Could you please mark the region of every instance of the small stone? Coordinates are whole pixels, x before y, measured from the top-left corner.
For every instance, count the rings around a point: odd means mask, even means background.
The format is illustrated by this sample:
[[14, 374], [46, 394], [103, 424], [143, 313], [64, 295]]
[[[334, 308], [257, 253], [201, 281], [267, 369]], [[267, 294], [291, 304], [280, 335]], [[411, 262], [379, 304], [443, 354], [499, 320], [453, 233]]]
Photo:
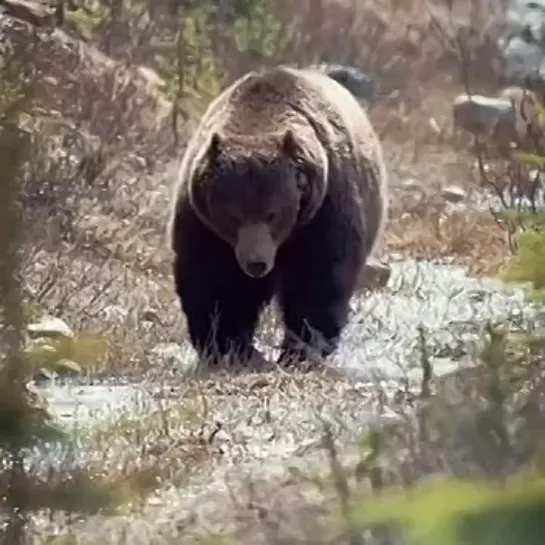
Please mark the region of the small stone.
[[441, 134], [442, 130], [439, 124], [435, 118], [431, 117], [429, 118], [428, 119], [428, 123], [430, 127], [437, 135]]
[[64, 321], [58, 318], [50, 316], [45, 316], [38, 322], [28, 325], [28, 332], [34, 337], [51, 337], [55, 338], [62, 337], [70, 339], [74, 337], [74, 332]]
[[466, 199], [467, 195], [466, 191], [461, 188], [457, 186], [448, 186], [441, 189], [441, 196], [448, 202], [453, 203], [457, 203], [462, 201]]
[[464, 93], [457, 96], [454, 101], [453, 106], [453, 117], [455, 128], [474, 133], [491, 133], [499, 125], [514, 126], [515, 114], [512, 102], [508, 98], [502, 97], [489, 97], [475, 94], [469, 95]]
[[410, 191], [422, 191], [422, 184], [419, 183], [416, 179], [410, 178], [411, 179], [404, 180], [400, 185], [403, 190]]
[[545, 187], [545, 173], [540, 171], [537, 169], [533, 169], [528, 172], [529, 180], [533, 183], [535, 183], [538, 188]]
[[41, 384], [54, 380], [56, 376], [56, 374], [50, 370], [46, 368], [41, 368], [34, 374], [33, 379], [36, 384]]
[[59, 374], [70, 374], [75, 375], [81, 373], [82, 369], [78, 363], [71, 360], [65, 359], [60, 359], [55, 364], [55, 368]]
[[375, 262], [369, 262], [365, 264], [361, 280], [361, 287], [370, 290], [376, 290], [384, 288], [387, 285], [391, 275], [391, 268], [386, 264]]

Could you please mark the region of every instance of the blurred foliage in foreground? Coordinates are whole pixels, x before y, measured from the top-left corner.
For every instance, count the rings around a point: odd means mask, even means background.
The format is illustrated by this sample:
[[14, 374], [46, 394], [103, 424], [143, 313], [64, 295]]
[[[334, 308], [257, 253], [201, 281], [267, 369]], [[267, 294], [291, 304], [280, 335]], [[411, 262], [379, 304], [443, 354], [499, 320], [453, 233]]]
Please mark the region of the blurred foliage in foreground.
[[510, 281], [531, 282], [531, 290], [529, 294], [531, 299], [545, 304], [545, 212], [532, 213], [526, 212], [517, 212], [518, 219], [523, 221], [527, 229], [519, 233], [517, 239], [517, 251], [510, 265], [504, 273], [503, 278]]
[[[408, 488], [388, 487], [374, 497], [356, 501], [350, 517], [362, 524], [396, 529], [406, 545], [536, 545], [544, 543], [545, 528], [544, 383], [545, 353], [542, 328], [527, 334], [511, 334], [490, 325], [486, 328], [489, 340], [481, 355], [481, 365], [471, 379], [472, 388], [464, 390], [460, 405], [456, 406], [441, 391], [431, 394], [432, 386], [423, 387], [416, 413], [426, 418], [418, 420], [417, 429], [424, 421], [425, 441], [440, 447], [442, 458], [448, 457], [447, 450], [457, 442], [466, 454], [472, 452], [470, 460], [489, 470], [473, 472], [454, 472], [457, 476], [422, 479]], [[531, 210], [506, 210], [502, 217], [517, 225], [516, 249], [502, 275], [504, 280], [529, 283], [528, 299], [536, 304], [539, 312], [545, 302], [545, 213], [535, 207]], [[424, 459], [426, 454], [425, 444], [418, 444]]]
[[447, 479], [422, 484], [409, 493], [395, 493], [391, 492], [357, 507], [354, 515], [368, 523], [383, 523], [393, 522], [407, 532], [408, 542], [420, 545], [542, 545], [545, 533], [545, 478], [537, 469], [508, 478], [505, 482], [492, 484], [483, 482]]
[[[401, 423], [406, 449], [413, 451], [412, 456], [425, 466], [430, 452], [438, 452], [444, 467], [436, 467], [436, 474], [454, 473], [458, 477], [418, 478], [414, 484], [406, 488], [394, 486], [384, 488], [374, 497], [355, 501], [351, 517], [357, 524], [393, 528], [401, 535], [403, 545], [535, 545], [542, 543], [545, 532], [545, 490], [542, 393], [543, 389], [543, 346], [537, 357], [527, 354], [522, 360], [512, 354], [513, 345], [505, 331], [488, 325], [487, 330], [488, 341], [481, 355], [481, 365], [472, 376], [468, 369], [463, 376], [456, 379], [459, 390], [464, 392], [458, 403], [449, 400], [438, 384], [423, 388], [416, 406], [416, 418], [410, 425], [417, 431], [413, 434]], [[384, 431], [385, 440], [390, 443], [401, 434]], [[396, 458], [404, 448], [396, 444]]]
[[104, 344], [92, 336], [84, 335], [61, 339], [42, 328], [40, 342], [30, 343], [30, 329], [24, 307], [20, 261], [23, 241], [21, 194], [22, 179], [32, 151], [31, 137], [21, 126], [21, 117], [32, 111], [36, 76], [31, 60], [34, 44], [29, 42], [21, 48], [3, 42], [0, 47], [0, 350], [0, 525], [2, 529], [0, 543], [24, 544], [27, 518], [32, 511], [45, 508], [79, 511], [95, 511], [111, 504], [119, 487], [116, 482], [111, 488], [78, 468], [60, 471], [50, 470], [48, 480], [29, 470], [29, 458], [41, 448], [48, 449], [67, 440], [67, 436], [57, 425], [43, 400], [29, 385], [38, 366], [58, 369], [68, 357], [80, 365], [97, 357]]

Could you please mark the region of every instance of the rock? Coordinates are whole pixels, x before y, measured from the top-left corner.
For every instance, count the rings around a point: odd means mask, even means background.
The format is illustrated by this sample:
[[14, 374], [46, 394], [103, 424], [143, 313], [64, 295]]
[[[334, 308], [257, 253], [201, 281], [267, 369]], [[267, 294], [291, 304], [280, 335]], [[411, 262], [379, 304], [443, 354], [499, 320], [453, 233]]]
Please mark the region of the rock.
[[53, 337], [55, 338], [62, 337], [71, 339], [74, 338], [74, 332], [64, 321], [58, 318], [50, 316], [43, 316], [39, 322], [28, 325], [27, 329], [30, 335], [35, 338], [38, 337]]
[[505, 61], [505, 76], [509, 79], [522, 81], [528, 78], [543, 80], [545, 75], [545, 0], [509, 0], [507, 10], [505, 14], [505, 31], [497, 41]]
[[455, 128], [474, 133], [481, 133], [492, 134], [498, 125], [502, 125], [515, 126], [515, 114], [512, 101], [505, 97], [488, 97], [481, 95], [473, 95], [469, 96], [464, 93], [456, 97], [453, 104], [453, 120]]
[[33, 381], [37, 384], [42, 384], [54, 380], [56, 377], [57, 374], [46, 368], [41, 368], [33, 375]]
[[457, 96], [453, 104], [453, 116], [455, 128], [470, 132], [488, 135], [499, 149], [510, 149], [515, 144], [522, 149], [533, 149], [536, 140], [543, 137], [545, 126], [540, 117], [541, 106], [536, 94], [529, 90], [518, 86], [511, 86], [503, 89], [496, 97], [489, 97], [481, 95], [470, 95], [462, 94]]
[[518, 139], [524, 139], [530, 131], [535, 130], [537, 134], [543, 130], [543, 124], [540, 120], [540, 110], [542, 107], [535, 93], [528, 89], [516, 86], [511, 86], [502, 90], [499, 96], [510, 101], [514, 110], [514, 136]]
[[452, 186], [447, 186], [441, 189], [441, 196], [448, 202], [453, 203], [457, 203], [462, 201], [467, 198], [467, 194], [465, 190], [457, 186], [451, 185]]
[[410, 178], [411, 179], [404, 180], [400, 185], [400, 186], [403, 190], [410, 191], [415, 191], [422, 192], [423, 190], [422, 184], [417, 181], [416, 179]]
[[0, 16], [3, 12], [9, 16], [27, 22], [34, 26], [43, 27], [52, 27], [55, 23], [55, 16], [53, 10], [49, 7], [41, 3], [22, 0], [3, 0], [0, 4]]
[[522, 80], [526, 78], [530, 78], [543, 77], [543, 50], [541, 46], [535, 43], [525, 41], [522, 37], [514, 36], [506, 42], [503, 52], [505, 60], [505, 75], [508, 80]]
[[82, 371], [81, 367], [78, 363], [71, 360], [65, 359], [59, 359], [55, 364], [55, 369], [59, 375], [76, 375], [81, 373]]
[[491, 15], [501, 33], [495, 39], [503, 60], [502, 76], [510, 82], [545, 81], [545, 0], [507, 0], [507, 8], [504, 13]]
[[528, 174], [529, 178], [532, 182], [537, 184], [538, 187], [545, 187], [545, 173], [537, 169], [531, 169]]
[[391, 268], [386, 264], [371, 260], [364, 265], [364, 269], [360, 281], [361, 288], [369, 290], [378, 290], [383, 288], [387, 285], [391, 275]]
[[356, 97], [370, 102], [374, 96], [375, 90], [375, 85], [372, 78], [357, 68], [352, 66], [333, 63], [321, 63], [312, 67], [314, 68], [323, 71], [330, 77], [344, 86]]

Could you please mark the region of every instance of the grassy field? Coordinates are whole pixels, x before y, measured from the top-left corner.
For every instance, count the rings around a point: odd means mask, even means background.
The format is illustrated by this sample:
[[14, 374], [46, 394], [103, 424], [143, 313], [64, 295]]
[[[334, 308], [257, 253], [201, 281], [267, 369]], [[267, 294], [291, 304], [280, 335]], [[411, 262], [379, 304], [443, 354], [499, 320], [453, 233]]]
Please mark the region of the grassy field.
[[[183, 376], [183, 361], [191, 357], [172, 279], [171, 256], [165, 243], [171, 185], [188, 134], [209, 96], [207, 83], [187, 90], [183, 105], [190, 113], [172, 137], [170, 111], [173, 93], [163, 94], [149, 76], [134, 73], [119, 65], [128, 43], [139, 43], [132, 52], [145, 59], [145, 32], [159, 36], [164, 30], [157, 21], [141, 30], [129, 6], [124, 26], [110, 27], [106, 15], [81, 44], [61, 49], [55, 39], [43, 43], [34, 62], [40, 67], [40, 91], [52, 98], [49, 114], [25, 120], [35, 147], [25, 177], [25, 241], [21, 267], [26, 307], [32, 315], [45, 311], [64, 320], [75, 331], [104, 335], [109, 347], [101, 356], [85, 366], [86, 379], [114, 384], [136, 382], [147, 391], [146, 402], [90, 424], [71, 422], [68, 444], [35, 453], [25, 469], [25, 505], [33, 520], [24, 528], [11, 503], [3, 502], [9, 520], [0, 543], [22, 543], [23, 536], [36, 543], [235, 543], [272, 545], [318, 543], [399, 543], [385, 530], [363, 533], [351, 515], [351, 501], [395, 485], [410, 486], [428, 475], [506, 475], [530, 456], [542, 419], [543, 348], [531, 347], [525, 336], [529, 307], [519, 293], [494, 296], [494, 290], [460, 279], [461, 271], [440, 268], [442, 262], [463, 267], [473, 278], [496, 275], [509, 260], [509, 234], [493, 213], [476, 211], [472, 205], [485, 187], [467, 136], [456, 134], [452, 125], [452, 99], [464, 89], [460, 68], [445, 33], [475, 16], [467, 3], [458, 2], [450, 21], [441, 3], [432, 11], [420, 0], [399, 3], [333, 1], [274, 4], [279, 21], [294, 21], [308, 39], [289, 42], [288, 52], [277, 52], [265, 61], [309, 63], [320, 57], [364, 66], [382, 85], [383, 95], [368, 110], [382, 140], [391, 179], [391, 208], [380, 258], [394, 263], [404, 260], [434, 264], [435, 276], [421, 278], [425, 288], [402, 284], [406, 273], [400, 272], [383, 292], [365, 294], [348, 347], [341, 354], [361, 368], [377, 366], [381, 355], [357, 356], [366, 337], [383, 338], [386, 358], [395, 353], [395, 332], [408, 330], [414, 345], [400, 351], [404, 372], [363, 378], [348, 373], [259, 370], [222, 370], [204, 376]], [[433, 298], [445, 305], [441, 332], [420, 332], [415, 315], [402, 315], [416, 297], [425, 310]], [[498, 304], [514, 314], [504, 316], [511, 332], [506, 337], [486, 330], [483, 317], [472, 320], [471, 304]], [[258, 63], [251, 55], [217, 52], [227, 82]], [[472, 329], [474, 353], [465, 346], [462, 358], [454, 355], [456, 348], [432, 337], [450, 328]], [[474, 83], [483, 93], [495, 88], [487, 76], [490, 65], [480, 48]], [[481, 365], [440, 378], [436, 358]], [[261, 341], [274, 345], [278, 334], [273, 310], [263, 317]], [[448, 203], [441, 190], [454, 185], [466, 196], [456, 205]], [[5, 460], [0, 476], [0, 489], [10, 489], [13, 470]], [[451, 294], [425, 287], [427, 278], [443, 283]], [[68, 36], [73, 36], [83, 23], [69, 19]], [[507, 167], [501, 159], [487, 161], [497, 173]], [[27, 36], [28, 27], [10, 30], [14, 39]], [[206, 44], [199, 47], [196, 57], [205, 63]], [[442, 301], [459, 298], [455, 309]], [[392, 311], [378, 306], [393, 301]], [[122, 37], [128, 27], [133, 42]]]

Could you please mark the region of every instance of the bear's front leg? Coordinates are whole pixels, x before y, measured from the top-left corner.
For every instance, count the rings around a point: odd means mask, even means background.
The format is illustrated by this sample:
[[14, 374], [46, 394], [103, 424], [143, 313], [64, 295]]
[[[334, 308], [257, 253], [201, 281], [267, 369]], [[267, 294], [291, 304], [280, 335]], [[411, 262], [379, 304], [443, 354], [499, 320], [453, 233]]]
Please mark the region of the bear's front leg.
[[364, 261], [365, 255], [362, 233], [357, 221], [337, 213], [330, 203], [326, 203], [315, 219], [285, 247], [280, 260], [280, 304], [286, 331], [279, 359], [280, 364], [305, 361], [322, 361], [336, 349], [342, 332], [348, 321], [350, 299], [355, 290], [359, 273]]
[[176, 239], [177, 250], [174, 262], [174, 278], [176, 290], [186, 320], [190, 340], [199, 356], [199, 360], [214, 364], [226, 360], [243, 363], [256, 360], [256, 351], [252, 344], [261, 309], [272, 297], [271, 279], [253, 279], [244, 274], [237, 263], [232, 249], [203, 226], [193, 222], [192, 228], [178, 231]]
[[308, 285], [298, 290], [285, 289], [282, 294], [281, 301], [284, 323], [286, 331], [281, 348], [281, 353], [278, 361], [282, 364], [298, 363], [306, 360], [310, 362], [320, 362], [336, 350], [342, 332], [348, 320], [350, 293], [339, 286], [335, 286], [333, 282], [325, 280], [320, 286], [316, 285], [312, 286]]

